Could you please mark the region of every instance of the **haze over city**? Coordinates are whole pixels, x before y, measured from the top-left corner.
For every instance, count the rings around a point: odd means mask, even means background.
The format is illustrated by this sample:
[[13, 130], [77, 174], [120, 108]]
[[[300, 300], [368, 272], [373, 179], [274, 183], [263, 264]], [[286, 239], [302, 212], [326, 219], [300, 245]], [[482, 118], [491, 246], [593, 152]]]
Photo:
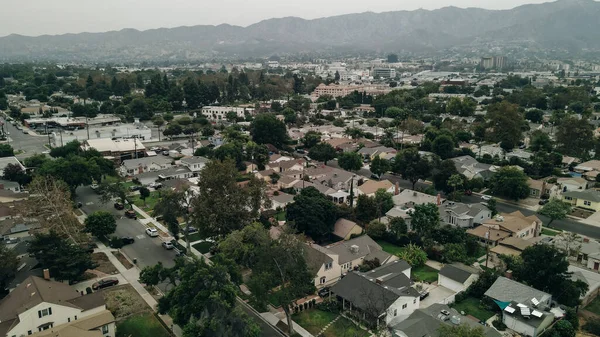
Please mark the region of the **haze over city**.
[[211, 25], [228, 24], [246, 26], [266, 19], [293, 16], [309, 19], [354, 13], [425, 9], [431, 10], [453, 5], [461, 8], [472, 7], [491, 9], [508, 9], [525, 4], [548, 2], [543, 0], [459, 0], [455, 1], [445, 0], [399, 1], [386, 0], [362, 1], [352, 0], [348, 1], [338, 0], [320, 1], [316, 0], [296, 1], [260, 0], [255, 1], [235, 0], [211, 1], [177, 0], [168, 1], [162, 0], [109, 0], [98, 2], [74, 0], [34, 1], [1, 0], [0, 5], [6, 8], [19, 8], [19, 10], [0, 10], [0, 36], [15, 34], [34, 36], [46, 34], [58, 34], [88, 32], [100, 32], [130, 28], [142, 30], [156, 28], [201, 25]]

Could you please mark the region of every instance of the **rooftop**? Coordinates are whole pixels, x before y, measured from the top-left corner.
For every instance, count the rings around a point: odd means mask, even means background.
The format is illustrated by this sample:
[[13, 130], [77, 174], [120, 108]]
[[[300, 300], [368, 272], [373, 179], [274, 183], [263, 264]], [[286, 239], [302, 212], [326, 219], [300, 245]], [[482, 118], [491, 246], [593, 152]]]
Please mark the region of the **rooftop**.
[[381, 246], [367, 235], [363, 235], [347, 241], [341, 241], [326, 247], [330, 252], [339, 256], [339, 264], [343, 264], [360, 258], [364, 258], [364, 260], [372, 260], [375, 258], [379, 259], [380, 263], [383, 264], [387, 262], [392, 256], [382, 250]]
[[579, 191], [568, 191], [564, 193], [563, 192], [563, 196], [570, 197], [575, 199], [579, 199], [596, 202], [600, 202], [600, 191], [589, 189], [591, 190]]
[[464, 283], [470, 276], [475, 274], [479, 274], [479, 270], [469, 266], [459, 263], [455, 263], [453, 264], [448, 264], [443, 267], [439, 272], [439, 274], [444, 276], [450, 279], [460, 283]]
[[532, 299], [534, 298], [541, 302], [551, 297], [551, 295], [545, 292], [541, 291], [505, 277], [500, 276], [485, 293], [485, 295], [493, 299], [503, 302], [516, 302], [528, 305], [530, 304]]
[[357, 188], [362, 192], [362, 193], [367, 195], [374, 194], [377, 190], [382, 189], [387, 190], [395, 186], [388, 180], [380, 180], [382, 181], [369, 180], [362, 185]]

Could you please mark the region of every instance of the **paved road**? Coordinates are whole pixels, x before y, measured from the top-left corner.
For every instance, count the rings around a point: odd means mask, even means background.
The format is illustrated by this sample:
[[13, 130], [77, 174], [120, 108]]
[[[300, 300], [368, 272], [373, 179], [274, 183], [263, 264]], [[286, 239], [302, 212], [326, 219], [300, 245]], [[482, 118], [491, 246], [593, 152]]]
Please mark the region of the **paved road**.
[[137, 265], [141, 268], [154, 265], [160, 262], [166, 267], [170, 267], [174, 266], [175, 252], [166, 250], [161, 246], [161, 240], [158, 238], [151, 238], [145, 234], [145, 227], [139, 221], [130, 219], [123, 216], [124, 211], [117, 210], [113, 207], [113, 203], [101, 204], [99, 197], [88, 185], [84, 187], [79, 187], [76, 192], [77, 193], [76, 200], [82, 202], [82, 210], [87, 214], [100, 210], [105, 210], [114, 214], [117, 220], [117, 227], [115, 235], [120, 237], [127, 236], [133, 237], [136, 241], [132, 244], [126, 246], [121, 249], [130, 259], [136, 258], [138, 261]]
[[16, 151], [21, 150], [25, 152], [16, 156], [19, 158], [26, 158], [31, 156], [37, 153], [41, 153], [48, 150], [44, 145], [48, 144], [48, 140], [47, 136], [37, 136], [26, 134], [21, 130], [16, 129], [12, 124], [7, 122], [2, 118], [1, 121], [5, 123], [5, 130], [10, 133], [9, 137], [8, 142]]

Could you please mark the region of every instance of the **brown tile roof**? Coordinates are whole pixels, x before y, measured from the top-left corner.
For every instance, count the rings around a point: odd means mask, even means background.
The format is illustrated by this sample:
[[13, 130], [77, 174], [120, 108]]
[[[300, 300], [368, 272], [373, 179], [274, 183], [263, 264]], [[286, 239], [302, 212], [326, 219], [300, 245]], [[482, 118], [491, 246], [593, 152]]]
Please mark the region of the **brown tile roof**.
[[505, 239], [511, 235], [509, 232], [492, 228], [482, 225], [475, 228], [467, 230], [467, 233], [478, 237], [482, 239], [486, 239], [486, 234], [489, 230], [489, 240], [494, 242]]
[[388, 180], [377, 181], [373, 180], [369, 180], [362, 185], [357, 188], [363, 193], [368, 195], [376, 192], [377, 190], [382, 189], [383, 189], [387, 190], [395, 186]]
[[356, 226], [360, 227], [355, 222], [342, 218], [335, 223], [334, 228], [333, 234], [341, 238], [345, 238], [355, 226]]
[[486, 224], [495, 226], [499, 226], [512, 233], [516, 233], [527, 227], [531, 226], [533, 222], [542, 222], [537, 216], [533, 215], [527, 217], [519, 211], [514, 212], [509, 214], [502, 214], [503, 221], [497, 221], [497, 219], [490, 219], [483, 222], [483, 224]]

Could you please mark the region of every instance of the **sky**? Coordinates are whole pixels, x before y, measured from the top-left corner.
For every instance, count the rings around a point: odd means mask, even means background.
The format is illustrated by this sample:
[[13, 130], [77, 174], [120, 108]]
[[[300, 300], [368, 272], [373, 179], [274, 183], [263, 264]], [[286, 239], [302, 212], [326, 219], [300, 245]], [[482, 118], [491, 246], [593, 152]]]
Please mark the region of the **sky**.
[[203, 24], [216, 25], [224, 23], [242, 26], [246, 26], [265, 19], [292, 16], [310, 19], [352, 13], [424, 9], [436, 9], [448, 6], [464, 7], [477, 7], [489, 9], [509, 9], [523, 4], [548, 2], [548, 0], [363, 0], [0, 0], [0, 37], [12, 34], [35, 36], [46, 34], [57, 34], [87, 32], [101, 32], [126, 28], [133, 28], [141, 30], [164, 27], [190, 26]]

